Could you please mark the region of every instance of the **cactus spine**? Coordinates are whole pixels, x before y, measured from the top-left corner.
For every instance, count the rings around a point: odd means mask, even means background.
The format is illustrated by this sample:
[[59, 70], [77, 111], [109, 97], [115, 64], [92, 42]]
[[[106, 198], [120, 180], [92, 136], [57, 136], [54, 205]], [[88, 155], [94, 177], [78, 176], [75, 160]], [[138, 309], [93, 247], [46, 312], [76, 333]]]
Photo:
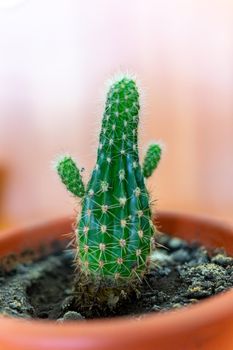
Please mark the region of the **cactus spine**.
[[99, 140], [96, 164], [85, 191], [79, 171], [71, 158], [65, 157], [57, 163], [57, 170], [63, 182], [70, 192], [81, 198], [82, 211], [77, 223], [77, 263], [82, 276], [86, 276], [86, 281], [109, 281], [115, 289], [118, 284], [126, 287], [139, 280], [146, 270], [147, 262], [151, 247], [151, 239], [154, 233], [148, 194], [144, 180], [144, 176], [149, 177], [159, 162], [161, 151], [159, 146], [148, 150], [142, 170], [139, 162], [138, 147], [139, 95], [138, 89], [134, 80], [126, 76], [113, 83], [108, 92]]

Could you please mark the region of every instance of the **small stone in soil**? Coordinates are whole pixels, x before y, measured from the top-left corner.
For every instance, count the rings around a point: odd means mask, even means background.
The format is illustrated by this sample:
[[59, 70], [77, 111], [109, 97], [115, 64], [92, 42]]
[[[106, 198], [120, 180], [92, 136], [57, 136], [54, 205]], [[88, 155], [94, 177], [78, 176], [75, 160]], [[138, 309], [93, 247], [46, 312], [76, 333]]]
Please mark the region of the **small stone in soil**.
[[184, 241], [184, 240], [177, 238], [170, 238], [172, 239], [168, 240], [168, 247], [173, 250], [179, 249], [185, 246], [187, 246], [187, 242]]
[[157, 305], [153, 305], [151, 309], [151, 311], [160, 311], [161, 309], [161, 307]]
[[190, 256], [189, 252], [184, 249], [180, 249], [178, 250], [177, 250], [173, 253], [171, 255], [172, 259], [173, 259], [178, 262], [183, 263], [184, 263], [190, 260]]
[[197, 247], [197, 248], [192, 250], [192, 259], [188, 262], [194, 266], [196, 266], [198, 264], [203, 264], [208, 263], [210, 262], [210, 258], [208, 253], [205, 247]]
[[223, 254], [220, 253], [216, 255], [211, 259], [212, 262], [221, 266], [226, 267], [229, 265], [233, 265], [233, 258], [231, 257], [229, 257]]
[[79, 313], [75, 311], [70, 311], [66, 312], [63, 316], [63, 318], [60, 318], [59, 321], [61, 322], [65, 321], [80, 320], [85, 320], [85, 318]]
[[202, 289], [201, 286], [197, 286], [193, 287], [189, 287], [184, 295], [191, 299], [196, 298], [200, 299], [211, 295], [212, 293], [211, 289], [207, 290], [206, 289]]

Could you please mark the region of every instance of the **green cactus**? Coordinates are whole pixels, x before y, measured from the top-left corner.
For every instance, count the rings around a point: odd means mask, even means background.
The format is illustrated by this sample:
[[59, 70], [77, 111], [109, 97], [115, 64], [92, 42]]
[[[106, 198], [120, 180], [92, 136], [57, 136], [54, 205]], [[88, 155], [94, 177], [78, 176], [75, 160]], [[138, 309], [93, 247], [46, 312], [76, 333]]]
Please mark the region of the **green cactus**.
[[[135, 81], [129, 77], [125, 76], [113, 83], [108, 92], [99, 140], [96, 165], [85, 190], [80, 173], [73, 160], [66, 156], [57, 163], [57, 171], [69, 191], [81, 199], [82, 210], [77, 222], [77, 262], [79, 270], [79, 293], [92, 295], [90, 298], [109, 303], [109, 299], [117, 301], [123, 290], [127, 291], [140, 280], [146, 270], [151, 248], [151, 240], [154, 234], [154, 227], [152, 222], [149, 195], [144, 182], [144, 176], [149, 177], [158, 164], [161, 154], [161, 150], [158, 145], [151, 146], [148, 151], [142, 169], [139, 162], [138, 147], [139, 93]], [[102, 297], [97, 295], [102, 288]], [[91, 284], [96, 287], [91, 288]]]
[[153, 172], [157, 167], [161, 157], [162, 149], [161, 151], [161, 146], [158, 144], [151, 144], [148, 148], [143, 164], [143, 176], [147, 178], [151, 176]]
[[56, 168], [59, 175], [63, 183], [66, 187], [68, 191], [72, 193], [73, 195], [82, 198], [85, 192], [85, 190], [84, 186], [80, 172], [76, 165], [74, 160], [69, 156], [62, 156], [56, 163]]

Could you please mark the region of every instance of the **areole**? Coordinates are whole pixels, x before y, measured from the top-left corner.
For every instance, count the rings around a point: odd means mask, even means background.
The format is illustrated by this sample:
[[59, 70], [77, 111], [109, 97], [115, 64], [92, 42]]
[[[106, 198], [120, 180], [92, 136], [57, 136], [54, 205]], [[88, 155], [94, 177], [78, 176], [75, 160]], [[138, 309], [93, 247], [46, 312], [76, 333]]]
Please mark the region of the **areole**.
[[[110, 349], [114, 350], [123, 349], [137, 350], [141, 349], [150, 350], [154, 349], [165, 350], [170, 350], [172, 345], [172, 350], [192, 350], [197, 349], [208, 350], [231, 350], [233, 346], [232, 334], [233, 328], [233, 291], [231, 290], [178, 311], [172, 311], [159, 314], [149, 314], [137, 321], [126, 317], [110, 319], [93, 320], [85, 322], [70, 322], [61, 325], [50, 321], [26, 321], [5, 317], [0, 317], [0, 349], [7, 350], [73, 350], [86, 349], [101, 350]], [[233, 228], [214, 221], [171, 213], [162, 212], [157, 215], [156, 222], [162, 231], [190, 240], [196, 240], [211, 248], [216, 247], [224, 247], [228, 254], [233, 255]], [[40, 224], [30, 228], [2, 232], [0, 236], [0, 256], [4, 257], [12, 253], [19, 253], [28, 248], [38, 251], [41, 245], [47, 246], [55, 240], [66, 243], [66, 234], [72, 231], [72, 221], [69, 217], [49, 222]]]

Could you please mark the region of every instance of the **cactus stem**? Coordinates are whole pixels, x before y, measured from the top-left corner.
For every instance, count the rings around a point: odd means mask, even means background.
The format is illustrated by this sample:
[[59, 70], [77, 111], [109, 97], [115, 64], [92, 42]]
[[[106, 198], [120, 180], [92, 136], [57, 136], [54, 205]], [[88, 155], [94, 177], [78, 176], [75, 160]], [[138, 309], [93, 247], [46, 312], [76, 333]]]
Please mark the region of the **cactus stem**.
[[142, 168], [139, 161], [138, 146], [138, 134], [139, 112], [140, 108], [138, 87], [133, 79], [128, 76], [124, 76], [111, 85], [108, 92], [99, 139], [99, 144], [96, 163], [86, 188], [84, 188], [80, 172], [71, 158], [62, 160], [57, 168], [59, 175], [69, 191], [82, 198], [82, 209], [80, 217], [77, 223], [76, 237], [77, 241], [77, 252], [76, 261], [79, 273], [77, 274], [75, 287], [77, 293], [76, 298], [78, 307], [89, 310], [93, 307], [106, 308], [114, 308], [118, 302], [127, 299], [131, 293], [138, 294], [139, 287], [142, 278], [147, 270], [148, 260], [153, 242], [152, 239], [155, 229], [151, 220], [150, 199], [143, 177], [149, 177], [157, 166], [161, 155], [161, 150], [158, 145], [151, 145], [148, 150]]

